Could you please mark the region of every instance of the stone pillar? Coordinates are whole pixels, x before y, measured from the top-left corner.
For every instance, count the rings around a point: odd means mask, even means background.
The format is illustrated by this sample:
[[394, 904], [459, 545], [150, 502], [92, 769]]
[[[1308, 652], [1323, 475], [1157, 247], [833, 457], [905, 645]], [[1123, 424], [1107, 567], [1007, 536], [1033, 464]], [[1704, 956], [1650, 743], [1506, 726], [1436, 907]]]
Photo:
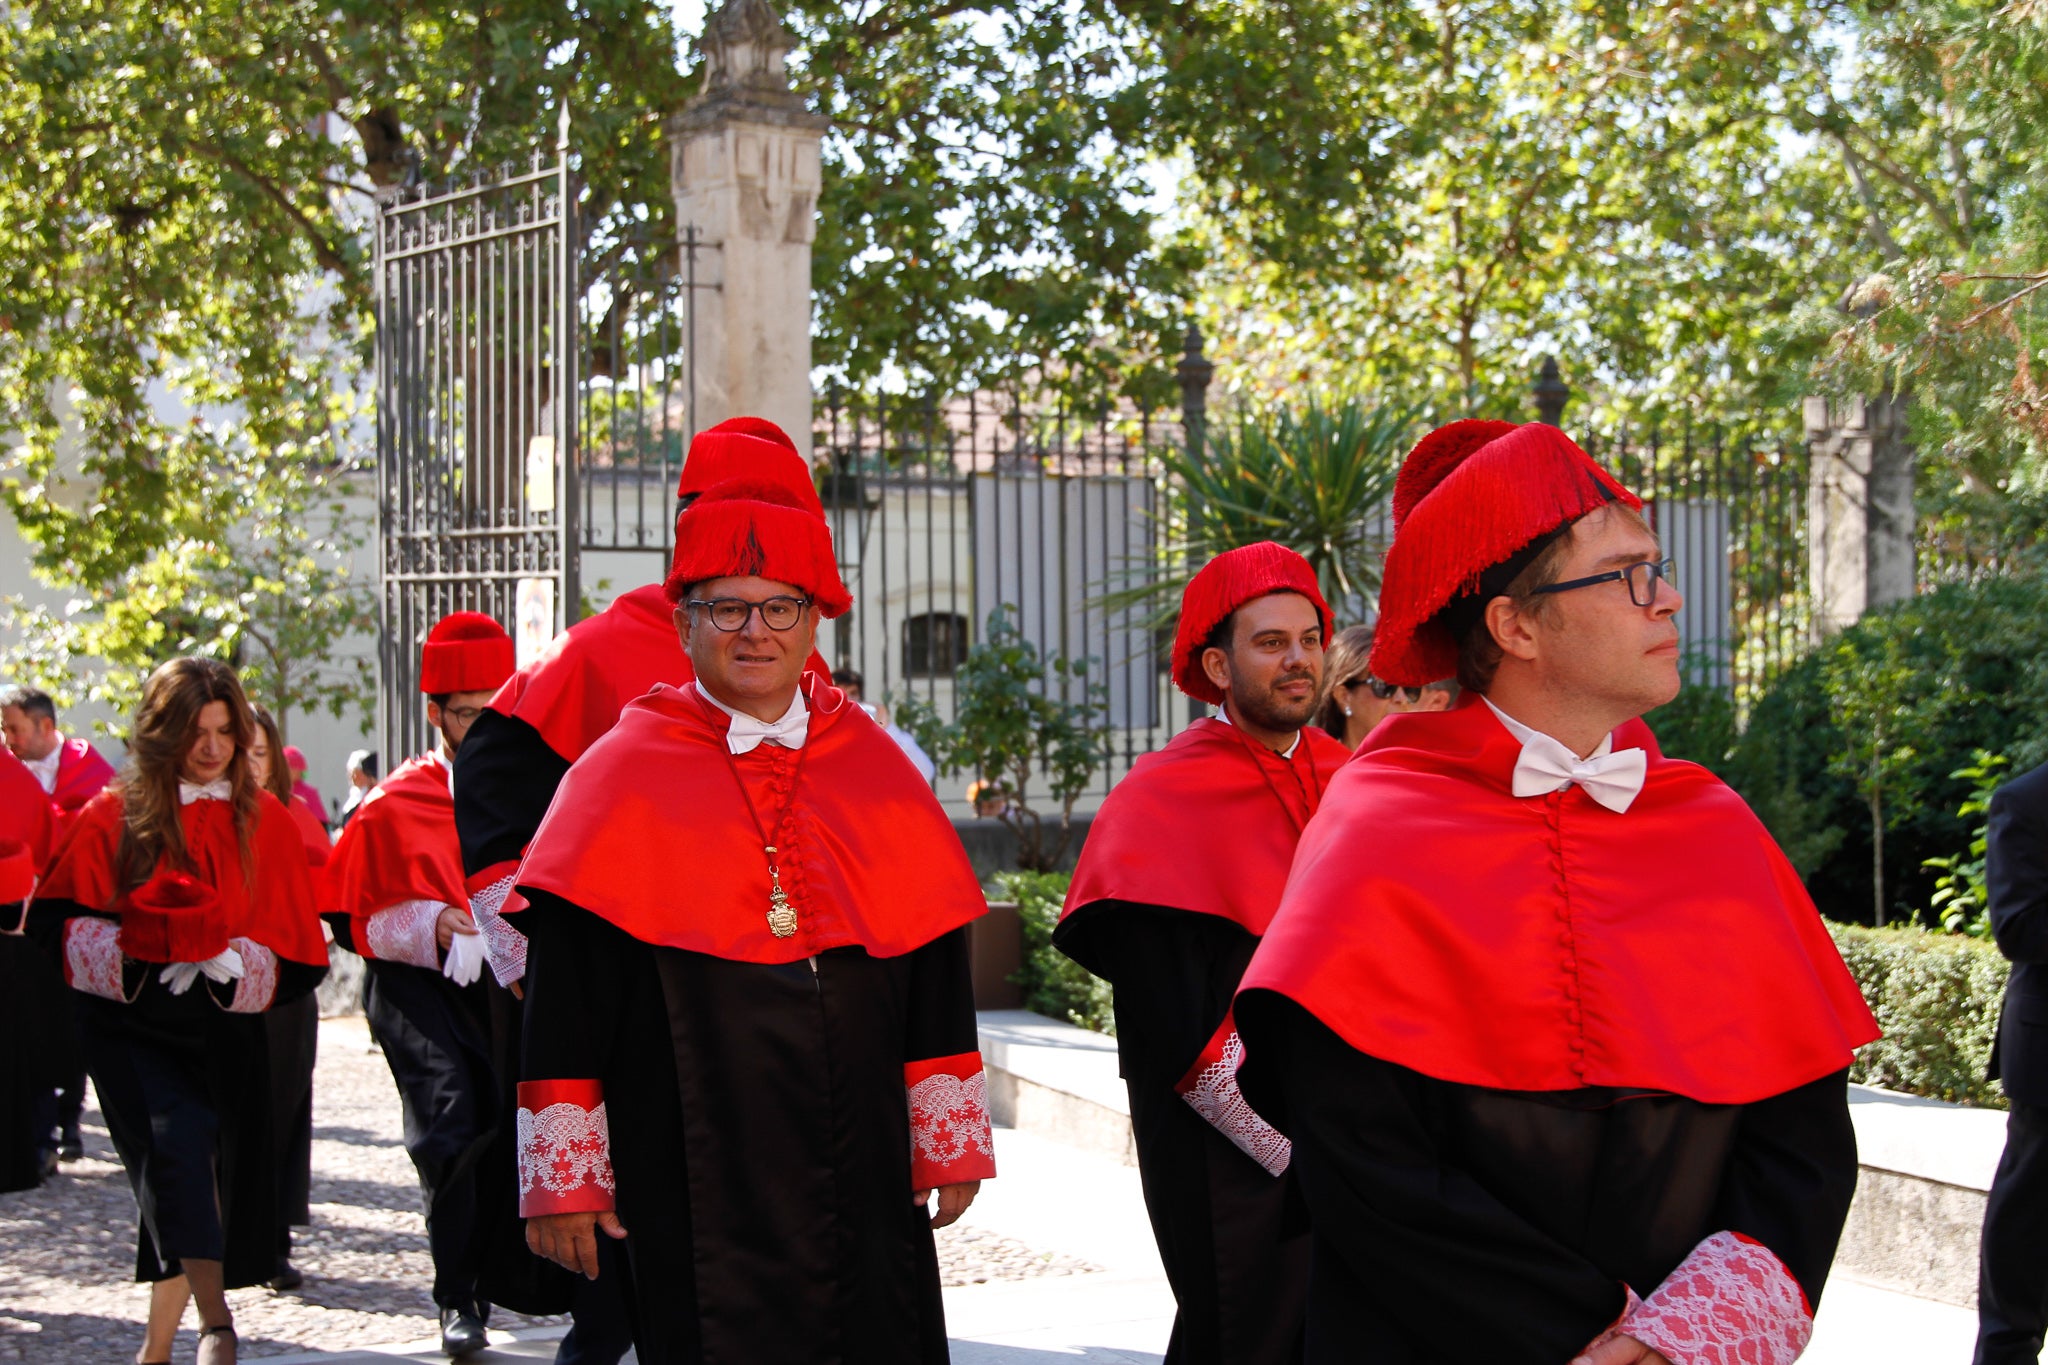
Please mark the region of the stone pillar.
[[1810, 457], [1808, 500], [1809, 570], [1813, 638], [1817, 640], [1848, 625], [1869, 610], [1910, 596], [1915, 588], [1914, 456], [1907, 439], [1905, 397], [1852, 398], [1840, 402], [1809, 396], [1802, 407]]
[[811, 254], [821, 182], [820, 145], [829, 120], [810, 112], [789, 84], [784, 61], [794, 42], [769, 0], [730, 0], [708, 17], [702, 43], [705, 60], [702, 89], [668, 124], [678, 231], [697, 230], [692, 430], [741, 414], [764, 416], [782, 425], [806, 455], [811, 441]]

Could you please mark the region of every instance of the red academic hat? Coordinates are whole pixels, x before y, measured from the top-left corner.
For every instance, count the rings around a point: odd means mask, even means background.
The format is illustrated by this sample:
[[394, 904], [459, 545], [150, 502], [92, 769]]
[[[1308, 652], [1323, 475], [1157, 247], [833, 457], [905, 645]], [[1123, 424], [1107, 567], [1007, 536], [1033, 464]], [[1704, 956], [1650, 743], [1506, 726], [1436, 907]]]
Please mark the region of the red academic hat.
[[0, 840], [0, 905], [16, 904], [33, 894], [37, 878], [37, 870], [32, 852], [27, 845], [17, 840]]
[[308, 762], [302, 750], [294, 745], [286, 745], [283, 750], [283, 754], [288, 770], [295, 772], [304, 772], [308, 766]]
[[[1425, 437], [1410, 454], [1398, 476], [1395, 497], [1396, 534], [1387, 554], [1370, 665], [1373, 675], [1397, 686], [1417, 687], [1456, 673], [1459, 650], [1457, 635], [1444, 611], [1457, 600], [1498, 594], [1550, 536], [1610, 501], [1640, 510], [1642, 503], [1560, 430], [1543, 422], [1518, 425], [1467, 421], [1451, 424]], [[1485, 427], [1506, 428], [1482, 442]]]
[[678, 481], [678, 499], [704, 493], [717, 484], [737, 479], [767, 482], [784, 488], [815, 516], [824, 516], [811, 470], [785, 432], [774, 423], [759, 417], [742, 416], [729, 419], [701, 432], [693, 439]]
[[725, 480], [706, 489], [678, 518], [676, 553], [664, 590], [671, 602], [680, 600], [689, 584], [722, 577], [758, 576], [796, 585], [812, 598], [827, 619], [848, 611], [853, 602], [839, 575], [828, 528], [812, 491], [808, 503], [780, 482], [753, 477]]
[[428, 695], [497, 689], [515, 670], [515, 646], [505, 628], [488, 614], [460, 610], [443, 618], [430, 630], [422, 651], [420, 690]]
[[1198, 572], [1185, 588], [1172, 656], [1172, 677], [1179, 688], [1193, 699], [1210, 704], [1221, 704], [1224, 695], [1213, 685], [1200, 665], [1200, 655], [1210, 635], [1223, 619], [1250, 600], [1276, 592], [1293, 591], [1307, 597], [1317, 610], [1326, 639], [1333, 630], [1332, 614], [1319, 589], [1315, 571], [1301, 555], [1275, 542], [1259, 541], [1216, 556]]
[[126, 957], [153, 963], [200, 962], [226, 951], [230, 942], [220, 901], [212, 888], [186, 874], [161, 871], [120, 898], [116, 906], [120, 915], [119, 946]]

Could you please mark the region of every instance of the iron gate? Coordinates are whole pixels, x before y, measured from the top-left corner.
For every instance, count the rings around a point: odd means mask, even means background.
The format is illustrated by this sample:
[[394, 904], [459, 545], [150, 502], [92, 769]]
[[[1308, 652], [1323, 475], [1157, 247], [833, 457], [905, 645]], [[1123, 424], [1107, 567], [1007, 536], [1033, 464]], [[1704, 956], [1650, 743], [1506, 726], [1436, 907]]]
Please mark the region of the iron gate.
[[388, 764], [423, 750], [429, 739], [417, 681], [420, 650], [428, 630], [444, 613], [464, 609], [487, 612], [512, 630], [524, 658], [573, 619], [578, 600], [576, 451], [578, 253], [566, 113], [552, 165], [537, 152], [529, 167], [491, 181], [404, 191], [378, 209], [375, 238], [377, 447], [381, 580], [379, 738]]

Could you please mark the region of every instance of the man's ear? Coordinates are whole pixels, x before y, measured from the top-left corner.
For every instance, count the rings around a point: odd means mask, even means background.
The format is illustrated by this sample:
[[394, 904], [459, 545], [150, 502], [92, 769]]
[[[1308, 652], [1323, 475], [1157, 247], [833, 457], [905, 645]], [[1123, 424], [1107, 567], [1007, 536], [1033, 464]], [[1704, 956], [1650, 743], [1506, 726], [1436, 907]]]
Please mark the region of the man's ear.
[[691, 625], [690, 620], [690, 608], [678, 602], [672, 610], [672, 620], [680, 643], [687, 653]]
[[430, 725], [437, 733], [441, 730], [443, 721], [443, 713], [440, 705], [430, 699], [427, 702], [427, 718]]
[[1504, 655], [1525, 661], [1533, 661], [1540, 650], [1531, 617], [1510, 597], [1503, 595], [1491, 599], [1485, 606], [1483, 618], [1487, 628]]
[[1228, 692], [1231, 681], [1231, 671], [1226, 653], [1221, 648], [1210, 646], [1203, 650], [1200, 660], [1203, 671], [1208, 680], [1220, 691]]

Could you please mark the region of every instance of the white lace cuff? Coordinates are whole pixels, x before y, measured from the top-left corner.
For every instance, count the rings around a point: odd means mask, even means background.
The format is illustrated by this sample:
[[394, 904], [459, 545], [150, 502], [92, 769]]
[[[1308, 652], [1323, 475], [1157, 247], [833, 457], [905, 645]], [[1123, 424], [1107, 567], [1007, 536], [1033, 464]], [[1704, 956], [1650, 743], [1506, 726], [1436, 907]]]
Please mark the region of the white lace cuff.
[[495, 978], [501, 986], [509, 986], [525, 975], [527, 938], [506, 922], [501, 910], [515, 883], [516, 864], [503, 864], [513, 869], [480, 887], [472, 886], [470, 894], [470, 909], [481, 932], [487, 961]]
[[232, 998], [224, 1008], [234, 1013], [262, 1013], [270, 1008], [275, 999], [278, 977], [278, 959], [271, 949], [243, 937], [231, 939], [231, 947], [240, 954], [244, 974], [236, 981]]
[[441, 961], [436, 934], [437, 921], [446, 903], [432, 900], [415, 899], [403, 901], [371, 913], [363, 923], [363, 945], [371, 958], [439, 970]]
[[1657, 1350], [1677, 1365], [1792, 1365], [1804, 1350], [1812, 1333], [1812, 1314], [1800, 1285], [1776, 1255], [1761, 1243], [1737, 1233], [1723, 1230], [1703, 1240], [1648, 1298], [1624, 1316], [1618, 1330]]
[[1284, 1173], [1291, 1161], [1291, 1142], [1254, 1111], [1238, 1086], [1237, 1073], [1244, 1061], [1244, 1047], [1229, 1013], [1175, 1090], [1200, 1115], [1270, 1175], [1277, 1177]]
[[925, 1190], [986, 1179], [995, 1173], [991, 1119], [988, 1111], [985, 1073], [979, 1052], [968, 1053], [911, 1063], [904, 1067], [912, 1140], [911, 1188]]
[[62, 939], [65, 982], [74, 989], [106, 999], [129, 1003], [123, 988], [123, 955], [119, 946], [119, 926], [115, 921], [89, 916], [78, 916], [65, 921]]
[[519, 1083], [516, 1137], [521, 1217], [613, 1210], [615, 1183], [610, 1159], [608, 1125], [599, 1080], [533, 1080]]

